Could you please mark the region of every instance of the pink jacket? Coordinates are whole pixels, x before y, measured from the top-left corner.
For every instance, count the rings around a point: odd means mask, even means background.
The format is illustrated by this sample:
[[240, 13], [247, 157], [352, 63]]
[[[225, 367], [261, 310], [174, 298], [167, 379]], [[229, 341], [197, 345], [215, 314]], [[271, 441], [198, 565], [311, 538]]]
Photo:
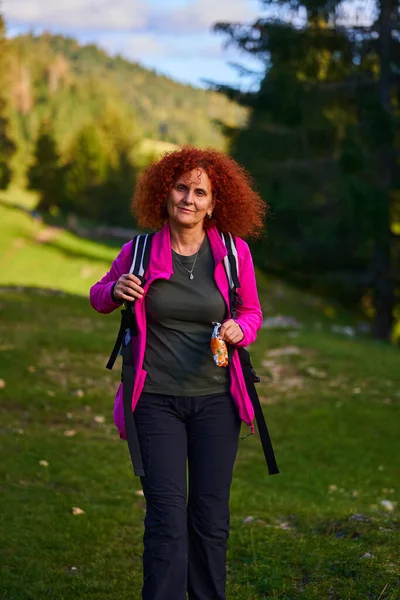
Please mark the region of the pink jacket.
[[[240, 238], [236, 238], [239, 278], [242, 287], [238, 289], [242, 302], [237, 308], [237, 321], [244, 334], [244, 339], [235, 346], [239, 347], [247, 346], [256, 340], [256, 333], [262, 322], [262, 313], [258, 297], [252, 257], [247, 243]], [[90, 304], [98, 312], [106, 314], [121, 306], [112, 299], [112, 288], [120, 276], [129, 272], [132, 259], [132, 240], [123, 246], [119, 254], [113, 262], [110, 271], [90, 288]], [[173, 273], [171, 245], [170, 240], [170, 229], [168, 223], [153, 237], [148, 269], [145, 278], [144, 291], [157, 279], [169, 279]], [[146, 348], [146, 318], [144, 298], [135, 300], [134, 307], [137, 324], [138, 336], [133, 338], [132, 346], [134, 367], [136, 373], [132, 398], [132, 410], [134, 411], [142, 391], [147, 373], [142, 367]], [[230, 366], [231, 384], [230, 391], [239, 413], [240, 418], [254, 431], [254, 410], [247, 391], [238, 354], [234, 352]], [[211, 226], [207, 232], [215, 263], [215, 281], [226, 303], [230, 319], [229, 294], [229, 286], [223, 261], [227, 251], [216, 228]], [[115, 397], [114, 406], [114, 420], [121, 438], [126, 440], [122, 392], [122, 384], [120, 384]]]

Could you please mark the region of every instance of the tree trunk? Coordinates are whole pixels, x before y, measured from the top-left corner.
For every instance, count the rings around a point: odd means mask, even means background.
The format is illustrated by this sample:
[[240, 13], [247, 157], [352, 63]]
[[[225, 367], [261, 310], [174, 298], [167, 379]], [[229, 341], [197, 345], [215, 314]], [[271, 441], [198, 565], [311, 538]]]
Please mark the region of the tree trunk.
[[[376, 339], [389, 340], [393, 321], [394, 295], [394, 281], [392, 265], [392, 248], [390, 199], [394, 170], [394, 164], [393, 143], [387, 131], [379, 149], [379, 162], [380, 170], [378, 178], [378, 184], [380, 191], [379, 200], [382, 204], [379, 211], [380, 218], [377, 223], [377, 231], [375, 243], [375, 255], [374, 259], [375, 267], [374, 297], [375, 317], [373, 328], [373, 334]], [[382, 110], [389, 124], [391, 120], [390, 77], [390, 48], [393, 11], [395, 0], [382, 0], [379, 22], [380, 27], [380, 65], [379, 94]]]

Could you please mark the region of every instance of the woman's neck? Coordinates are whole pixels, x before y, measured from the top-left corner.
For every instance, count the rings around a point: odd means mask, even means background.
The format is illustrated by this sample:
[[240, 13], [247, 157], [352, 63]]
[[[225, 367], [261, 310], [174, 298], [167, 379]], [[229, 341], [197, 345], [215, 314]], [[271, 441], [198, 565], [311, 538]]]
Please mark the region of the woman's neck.
[[197, 252], [203, 240], [204, 240], [205, 232], [204, 228], [201, 223], [199, 227], [191, 228], [183, 228], [177, 227], [172, 223], [170, 221], [171, 245], [173, 250], [179, 254], [189, 256]]

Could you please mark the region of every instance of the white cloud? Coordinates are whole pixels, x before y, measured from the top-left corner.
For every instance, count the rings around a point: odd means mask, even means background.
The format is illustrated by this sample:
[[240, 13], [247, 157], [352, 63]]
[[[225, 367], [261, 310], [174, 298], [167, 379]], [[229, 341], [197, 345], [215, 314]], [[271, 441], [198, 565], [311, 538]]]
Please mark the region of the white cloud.
[[160, 35], [174, 33], [181, 35], [207, 32], [216, 21], [250, 21], [257, 13], [258, 0], [190, 0], [184, 5], [168, 6], [167, 2], [161, 7], [149, 0], [61, 0], [57, 3], [50, 0], [2, 0], [2, 11], [11, 23], [30, 27], [55, 28], [59, 30], [78, 29], [112, 31], [120, 31], [137, 30], [158, 32]]
[[165, 40], [151, 34], [147, 34], [135, 33], [131, 34], [123, 33], [113, 33], [111, 34], [101, 34], [96, 36], [95, 42], [113, 55], [120, 54], [135, 61], [147, 58], [152, 59], [165, 56], [167, 48]]
[[35, 26], [61, 29], [65, 30], [74, 29], [121, 31], [137, 28], [146, 27], [146, 12], [145, 3], [141, 0], [92, 0], [75, 0], [61, 1], [57, 4], [46, 0], [2, 0], [2, 11], [7, 21], [28, 26]]
[[257, 7], [258, 3], [253, 0], [193, 0], [190, 4], [184, 7], [150, 11], [148, 25], [149, 28], [160, 33], [175, 33], [180, 35], [184, 35], [207, 32], [217, 21], [242, 22], [250, 22], [257, 14]]
[[200, 39], [196, 37], [189, 42], [187, 37], [179, 37], [170, 35], [166, 36], [160, 36], [155, 33], [132, 33], [116, 33], [96, 35], [95, 42], [109, 52], [114, 55], [118, 53], [130, 59], [137, 61], [143, 61], [164, 59], [186, 61], [196, 59], [212, 60], [222, 58], [226, 60], [229, 58], [229, 54], [223, 49], [218, 39], [212, 38]]

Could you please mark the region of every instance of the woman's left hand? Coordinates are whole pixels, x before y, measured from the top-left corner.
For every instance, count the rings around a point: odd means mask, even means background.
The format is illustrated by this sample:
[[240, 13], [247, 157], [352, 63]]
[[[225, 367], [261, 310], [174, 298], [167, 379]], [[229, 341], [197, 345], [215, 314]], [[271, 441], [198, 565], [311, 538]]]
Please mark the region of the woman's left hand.
[[223, 323], [220, 329], [219, 337], [225, 341], [233, 345], [239, 343], [243, 339], [244, 335], [243, 331], [237, 323], [233, 319], [229, 319]]

